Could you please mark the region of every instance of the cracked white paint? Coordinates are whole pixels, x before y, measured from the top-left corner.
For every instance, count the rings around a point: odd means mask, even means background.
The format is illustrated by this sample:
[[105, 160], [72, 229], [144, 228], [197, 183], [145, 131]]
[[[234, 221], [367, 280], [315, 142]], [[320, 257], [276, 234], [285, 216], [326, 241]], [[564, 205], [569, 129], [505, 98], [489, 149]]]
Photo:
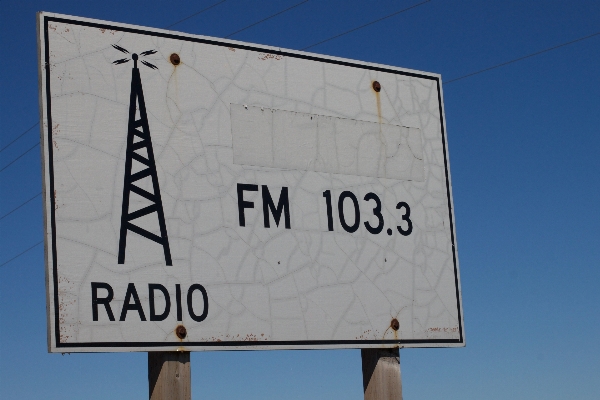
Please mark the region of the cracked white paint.
[[[319, 56], [314, 59], [296, 56], [309, 54], [257, 46], [242, 49], [239, 42], [209, 39], [219, 43], [202, 43], [199, 36], [164, 37], [167, 31], [143, 28], [135, 34], [128, 25], [110, 23], [111, 27], [90, 26], [88, 19], [59, 16], [71, 21], [48, 21], [50, 93], [46, 93], [44, 19], [55, 14], [42, 14], [40, 25], [42, 136], [44, 152], [50, 351], [129, 351], [174, 350], [182, 346], [189, 350], [291, 348], [379, 347], [383, 345], [356, 340], [402, 340], [402, 347], [462, 346], [458, 262], [453, 260], [451, 194], [447, 185], [437, 75], [424, 73], [419, 78], [400, 73], [407, 70]], [[154, 48], [158, 53], [145, 58], [159, 68], [155, 70], [139, 65], [174, 266], [166, 267], [162, 247], [129, 231], [125, 265], [117, 264], [132, 62], [113, 66], [112, 61], [125, 56], [114, 49], [113, 43], [137, 53]], [[125, 293], [128, 283], [134, 282], [148, 318], [148, 282], [167, 286], [173, 304], [176, 284], [183, 285], [183, 321], [189, 335], [181, 344], [175, 335], [176, 320], [174, 306], [166, 321], [141, 323], [136, 311], [130, 311], [126, 321], [118, 322]], [[289, 187], [291, 229], [263, 225], [261, 192], [245, 192], [244, 199], [256, 205], [245, 210], [246, 226], [238, 226], [237, 183], [268, 185], [276, 203], [282, 187]], [[278, 126], [296, 127], [291, 117], [340, 124], [330, 136], [343, 139], [301, 150], [297, 131], [284, 138]], [[355, 233], [344, 232], [338, 218], [337, 199], [342, 191], [352, 191], [359, 200], [361, 225]], [[92, 321], [90, 282], [109, 282], [115, 291], [112, 306], [116, 321], [110, 322], [101, 306], [98, 321]], [[236, 113], [278, 110], [280, 122], [245, 136], [236, 126]], [[209, 315], [202, 323], [190, 319], [185, 301], [188, 285], [200, 282], [208, 291]], [[368, 233], [362, 222], [376, 226], [375, 202], [362, 200], [369, 191], [380, 196], [385, 227], [380, 234]], [[410, 205], [413, 233], [403, 237], [395, 227], [404, 224], [396, 204], [403, 201]], [[333, 194], [334, 232], [328, 232], [325, 190]], [[139, 225], [158, 234], [155, 212], [140, 219]], [[51, 221], [52, 196], [55, 210], [56, 255], [53, 251]], [[323, 130], [308, 126], [313, 141], [328, 139]], [[146, 206], [145, 199], [132, 194], [130, 211]], [[349, 223], [354, 220], [351, 200], [342, 204]], [[175, 66], [168, 61], [172, 52], [180, 55], [181, 65]], [[58, 291], [58, 327], [55, 323], [55, 277]], [[55, 328], [62, 343], [78, 344], [67, 349], [56, 345]], [[51, 141], [48, 137], [48, 98], [51, 102]], [[401, 323], [398, 333], [389, 328], [392, 317]], [[202, 309], [202, 296], [194, 295], [195, 309]], [[267, 150], [265, 143], [278, 137], [281, 141]], [[371, 89], [374, 80], [381, 82], [381, 93]], [[154, 348], [138, 344], [142, 342], [165, 343]], [[50, 193], [50, 173], [53, 172], [55, 194]], [[157, 310], [164, 308], [164, 299], [157, 298]], [[139, 343], [121, 348], [110, 343]], [[209, 346], [216, 342], [232, 342], [225, 346]], [[53, 148], [52, 172], [48, 148]], [[100, 342], [108, 343], [103, 348], [89, 345]], [[247, 340], [261, 343], [247, 347]]]
[[291, 169], [385, 178], [424, 181], [424, 174], [422, 139], [419, 129], [372, 122], [322, 116], [311, 114], [231, 104], [231, 126], [233, 138], [233, 158], [235, 164], [287, 169]]

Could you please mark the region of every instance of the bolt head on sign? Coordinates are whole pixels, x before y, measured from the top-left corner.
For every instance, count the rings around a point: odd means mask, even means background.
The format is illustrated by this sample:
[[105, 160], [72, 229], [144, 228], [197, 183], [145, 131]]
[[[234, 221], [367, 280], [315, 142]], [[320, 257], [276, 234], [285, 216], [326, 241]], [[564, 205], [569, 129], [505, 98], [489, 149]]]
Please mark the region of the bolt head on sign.
[[364, 348], [373, 347], [460, 347], [465, 343], [441, 77], [437, 74], [240, 42], [42, 12], [38, 13], [43, 160], [49, 351], [62, 352]]

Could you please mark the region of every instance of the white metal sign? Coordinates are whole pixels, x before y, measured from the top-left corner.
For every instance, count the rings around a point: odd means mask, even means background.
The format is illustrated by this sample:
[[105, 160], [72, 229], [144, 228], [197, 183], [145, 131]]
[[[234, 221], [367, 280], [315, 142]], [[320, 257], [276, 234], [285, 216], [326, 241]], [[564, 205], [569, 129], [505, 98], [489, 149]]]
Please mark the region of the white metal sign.
[[460, 284], [440, 75], [277, 48], [41, 12], [39, 16], [40, 95], [43, 154], [49, 348], [51, 352], [186, 350], [464, 346]]

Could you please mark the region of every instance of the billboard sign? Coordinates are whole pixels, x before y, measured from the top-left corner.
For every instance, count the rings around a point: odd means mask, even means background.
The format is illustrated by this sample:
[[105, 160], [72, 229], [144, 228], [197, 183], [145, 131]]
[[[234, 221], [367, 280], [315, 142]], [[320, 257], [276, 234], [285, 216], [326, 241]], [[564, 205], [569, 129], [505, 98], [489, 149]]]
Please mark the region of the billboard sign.
[[257, 349], [296, 349], [464, 346], [460, 284], [440, 75], [297, 51], [42, 12], [38, 15], [40, 94], [43, 160], [48, 325], [48, 340], [50, 352]]

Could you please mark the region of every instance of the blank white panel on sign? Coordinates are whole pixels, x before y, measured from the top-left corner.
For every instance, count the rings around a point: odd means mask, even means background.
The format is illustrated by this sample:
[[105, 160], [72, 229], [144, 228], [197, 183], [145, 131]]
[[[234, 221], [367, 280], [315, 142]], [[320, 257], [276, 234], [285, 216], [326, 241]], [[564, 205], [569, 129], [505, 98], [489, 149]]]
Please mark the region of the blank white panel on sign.
[[420, 129], [385, 124], [265, 108], [232, 104], [231, 113], [234, 159], [235, 164], [335, 173], [342, 174], [421, 181], [425, 180], [422, 140]]

